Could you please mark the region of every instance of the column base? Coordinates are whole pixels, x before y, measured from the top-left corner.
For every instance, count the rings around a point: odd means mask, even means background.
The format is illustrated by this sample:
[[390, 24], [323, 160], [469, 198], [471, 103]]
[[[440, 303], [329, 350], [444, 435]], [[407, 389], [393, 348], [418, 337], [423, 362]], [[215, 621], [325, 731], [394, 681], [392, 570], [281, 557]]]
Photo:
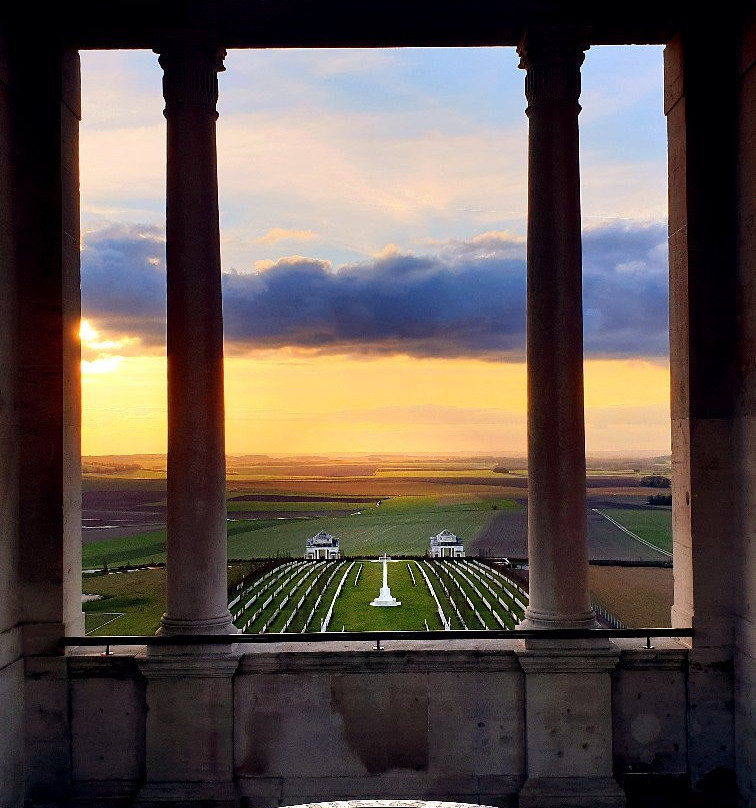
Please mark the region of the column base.
[[[553, 615], [536, 612], [526, 608], [524, 620], [516, 626], [516, 630], [578, 629], [590, 630], [600, 628], [593, 611], [560, 617], [554, 617]], [[547, 639], [526, 640], [522, 641], [524, 647], [530, 649], [571, 648], [594, 648], [609, 647], [608, 639], [601, 637], [581, 639]]]
[[624, 808], [626, 801], [625, 793], [612, 777], [541, 777], [528, 779], [519, 794], [519, 808]]
[[226, 610], [226, 613], [216, 617], [199, 620], [192, 620], [173, 617], [165, 613], [161, 618], [161, 625], [156, 634], [162, 636], [170, 636], [200, 634], [211, 634], [215, 635], [236, 634], [240, 631], [234, 624], [230, 612]]
[[165, 783], [151, 783], [144, 786], [133, 802], [133, 808], [237, 808], [240, 804], [240, 797], [236, 784], [232, 782], [210, 783], [167, 782]]

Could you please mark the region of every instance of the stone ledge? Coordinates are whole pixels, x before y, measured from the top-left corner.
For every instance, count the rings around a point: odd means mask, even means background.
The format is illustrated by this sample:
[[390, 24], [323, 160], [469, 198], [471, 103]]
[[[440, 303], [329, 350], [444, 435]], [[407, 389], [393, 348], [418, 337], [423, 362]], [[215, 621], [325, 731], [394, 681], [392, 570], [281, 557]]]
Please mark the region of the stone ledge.
[[164, 782], [146, 784], [133, 801], [133, 808], [206, 808], [210, 806], [214, 808], [237, 808], [240, 800], [236, 785], [232, 782], [209, 783], [203, 782]]
[[553, 674], [598, 673], [608, 673], [616, 667], [619, 660], [619, 649], [597, 649], [593, 650], [581, 649], [545, 649], [541, 651], [530, 648], [517, 651], [519, 662], [526, 674]]
[[688, 650], [677, 648], [679, 649], [622, 649], [618, 669], [620, 670], [684, 670], [687, 664]]
[[127, 678], [134, 678], [143, 679], [136, 657], [132, 655], [106, 655], [99, 654], [95, 656], [67, 656], [69, 675], [73, 679], [112, 678], [122, 679]]
[[488, 672], [519, 672], [520, 668], [513, 651], [489, 651], [440, 649], [436, 650], [398, 651], [383, 650], [307, 653], [286, 652], [243, 655], [239, 669], [240, 674], [257, 673], [381, 673]]
[[230, 679], [238, 669], [239, 663], [239, 657], [235, 655], [226, 655], [214, 654], [212, 655], [178, 655], [174, 656], [164, 655], [141, 655], [136, 657], [136, 662], [141, 673], [148, 679], [201, 678], [223, 678]]
[[528, 779], [519, 794], [519, 808], [624, 808], [626, 801], [625, 793], [612, 777], [543, 777]]
[[516, 805], [516, 795], [524, 780], [520, 775], [482, 776], [429, 776], [427, 772], [413, 772], [404, 770], [366, 776], [286, 777], [255, 776], [238, 778], [239, 790], [244, 799], [244, 804], [256, 808], [265, 806], [302, 804], [304, 800], [335, 801], [339, 802], [360, 800], [365, 805], [377, 805], [382, 801], [374, 799], [374, 795], [394, 795], [392, 802], [425, 800], [507, 806]]

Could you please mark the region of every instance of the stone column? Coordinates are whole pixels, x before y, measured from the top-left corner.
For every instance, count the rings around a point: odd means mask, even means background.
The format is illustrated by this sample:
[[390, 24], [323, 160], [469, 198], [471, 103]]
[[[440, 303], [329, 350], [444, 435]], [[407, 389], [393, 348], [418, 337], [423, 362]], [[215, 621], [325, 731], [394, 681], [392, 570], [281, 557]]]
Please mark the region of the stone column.
[[528, 525], [530, 602], [522, 628], [595, 627], [595, 616], [591, 610], [587, 587], [587, 567], [582, 328], [582, 273], [578, 129], [580, 70], [586, 46], [553, 31], [529, 32], [519, 47], [520, 66], [527, 71], [525, 83], [529, 124], [529, 154], [527, 276], [528, 455], [529, 478]]
[[168, 412], [167, 585], [167, 607], [159, 628], [161, 634], [228, 633], [235, 631], [227, 605], [227, 554], [225, 474], [223, 346], [217, 166], [215, 130], [218, 90], [217, 73], [222, 70], [225, 52], [203, 42], [182, 40], [161, 47], [159, 61], [164, 71], [163, 86], [167, 124], [167, 310]]
[[[0, 409], [11, 430], [3, 442], [3, 472], [17, 475], [15, 484], [7, 475], [0, 493], [1, 543], [9, 548], [8, 566], [0, 574], [10, 587], [0, 595], [3, 633], [0, 637], [1, 666], [16, 661], [0, 678], [0, 734], [20, 744], [6, 756], [6, 743], [0, 741], [0, 781], [24, 790], [27, 800], [40, 803], [65, 798], [70, 780], [71, 749], [68, 671], [60, 637], [84, 634], [81, 600], [81, 483], [80, 293], [79, 168], [78, 157], [80, 69], [78, 51], [61, 45], [53, 19], [34, 43], [46, 57], [29, 59], [28, 44], [19, 30], [12, 33], [7, 63], [0, 70], [11, 84], [1, 92], [11, 113], [4, 133], [14, 171], [10, 190], [11, 242], [5, 242], [0, 273], [5, 281], [16, 275], [10, 305], [18, 304], [10, 322], [3, 322], [4, 334], [16, 328], [12, 346], [16, 374], [15, 391], [4, 367]], [[23, 692], [18, 677], [25, 673]]]
[[[526, 76], [527, 113], [529, 120], [529, 198], [527, 258], [527, 323], [529, 479], [529, 606], [521, 628], [589, 628], [597, 626], [587, 590], [587, 563], [582, 332], [582, 278], [578, 122], [581, 66], [586, 48], [575, 32], [529, 31], [518, 49]], [[526, 684], [526, 745], [527, 779], [518, 797], [521, 808], [554, 808], [569, 805], [596, 808], [624, 805], [624, 795], [612, 777], [611, 673], [619, 654], [604, 643], [529, 642], [517, 649]]]

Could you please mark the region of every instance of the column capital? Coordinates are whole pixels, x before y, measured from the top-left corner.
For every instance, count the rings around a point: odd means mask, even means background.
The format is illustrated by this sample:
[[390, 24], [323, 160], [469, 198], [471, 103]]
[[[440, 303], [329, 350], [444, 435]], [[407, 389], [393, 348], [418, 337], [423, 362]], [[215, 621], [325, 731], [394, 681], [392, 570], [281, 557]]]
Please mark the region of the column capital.
[[176, 36], [165, 37], [155, 51], [159, 56], [158, 61], [164, 72], [163, 81], [163, 93], [166, 104], [166, 114], [171, 108], [187, 105], [206, 109], [215, 114], [218, 97], [218, 83], [217, 74], [225, 70], [224, 62], [227, 50], [218, 46], [216, 40], [197, 36]]
[[580, 68], [584, 60], [584, 53], [590, 46], [587, 41], [587, 32], [579, 28], [569, 29], [544, 27], [527, 30], [516, 49], [520, 58], [519, 67], [527, 71], [525, 86], [525, 92], [528, 103], [528, 112], [537, 105], [550, 102], [568, 102], [577, 104], [581, 91]]

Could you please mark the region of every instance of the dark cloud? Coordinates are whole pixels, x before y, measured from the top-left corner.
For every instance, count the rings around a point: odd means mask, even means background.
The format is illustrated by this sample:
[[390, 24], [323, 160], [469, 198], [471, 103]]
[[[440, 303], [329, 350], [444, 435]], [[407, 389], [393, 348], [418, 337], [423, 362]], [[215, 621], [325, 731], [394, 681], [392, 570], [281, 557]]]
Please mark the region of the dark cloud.
[[[351, 351], [372, 354], [404, 353], [419, 356], [523, 358], [525, 326], [525, 266], [522, 242], [491, 232], [466, 242], [453, 242], [426, 256], [390, 253], [367, 262], [334, 269], [326, 262], [300, 257], [282, 259], [262, 271], [251, 273], [228, 272], [224, 276], [224, 311], [226, 342], [232, 350], [293, 346], [329, 352]], [[601, 226], [584, 234], [585, 353], [595, 357], [661, 356], [667, 353], [667, 305], [666, 230], [664, 226], [633, 224]], [[118, 227], [88, 236], [82, 258], [84, 312], [110, 333], [136, 334], [150, 345], [164, 340], [164, 246], [159, 232], [150, 228]]]
[[96, 321], [111, 334], [137, 336], [148, 344], [165, 344], [165, 251], [164, 234], [158, 227], [117, 225], [85, 235], [81, 257], [82, 279], [82, 316]]

